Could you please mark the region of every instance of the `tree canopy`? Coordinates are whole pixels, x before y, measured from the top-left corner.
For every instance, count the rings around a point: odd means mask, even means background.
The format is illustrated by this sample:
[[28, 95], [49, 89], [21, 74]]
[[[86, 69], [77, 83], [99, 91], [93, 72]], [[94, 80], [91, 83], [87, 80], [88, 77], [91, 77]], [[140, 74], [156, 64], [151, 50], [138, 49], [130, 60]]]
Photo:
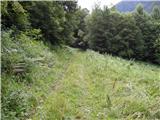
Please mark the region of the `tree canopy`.
[[117, 11], [114, 7], [110, 9], [106, 7], [102, 9], [99, 5], [95, 5], [95, 7], [91, 13], [86, 9], [83, 9], [78, 6], [76, 1], [38, 1], [40, 2], [32, 1], [2, 1], [2, 29], [4, 30], [9, 28], [12, 29], [14, 28], [18, 31], [32, 31], [32, 29], [38, 29], [41, 33], [43, 37], [43, 41], [49, 42], [53, 45], [58, 45], [65, 44], [84, 49], [92, 49], [101, 53], [107, 53], [130, 59], [133, 58], [140, 60], [148, 61], [156, 63], [160, 63], [159, 58], [160, 51], [159, 50], [160, 21], [160, 10], [158, 6], [155, 6], [150, 14], [146, 12], [141, 4], [137, 5], [136, 9], [131, 13], [121, 13]]

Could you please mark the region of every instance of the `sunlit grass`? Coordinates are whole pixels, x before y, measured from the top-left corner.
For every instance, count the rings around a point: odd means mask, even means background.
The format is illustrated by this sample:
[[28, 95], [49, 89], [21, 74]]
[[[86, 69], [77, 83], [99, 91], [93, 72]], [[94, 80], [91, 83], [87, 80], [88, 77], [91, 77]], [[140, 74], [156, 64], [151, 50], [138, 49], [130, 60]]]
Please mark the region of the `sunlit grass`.
[[[78, 51], [73, 49], [74, 54], [69, 62], [63, 77], [57, 84], [57, 88], [52, 91], [48, 98], [44, 102], [41, 107], [41, 111], [44, 111], [43, 118], [49, 120], [53, 119], [57, 120], [64, 119], [84, 119], [88, 120], [99, 119], [152, 119], [159, 118], [160, 102], [160, 68], [153, 65], [131, 61], [124, 60], [120, 58], [116, 58], [108, 55], [101, 55], [95, 52], [89, 50], [85, 52]], [[32, 118], [39, 119], [39, 115], [37, 114]]]
[[136, 119], [144, 120], [149, 119], [160, 119], [160, 67], [158, 66], [136, 61], [122, 59], [118, 57], [114, 57], [110, 55], [104, 55], [91, 51], [92, 50], [83, 51], [65, 46], [61, 47], [55, 47], [51, 49], [39, 41], [32, 40], [23, 34], [16, 40], [12, 40], [9, 33], [5, 33], [3, 42], [4, 46], [2, 55], [3, 61], [3, 65], [9, 67], [8, 71], [12, 71], [11, 66], [19, 62], [24, 61], [27, 65], [28, 71], [26, 71], [25, 76], [16, 75], [12, 73], [2, 72], [2, 118], [5, 120], [19, 119], [48, 120], [73, 120], [77, 119], [86, 120], [106, 120], [125, 119], [129, 120]]

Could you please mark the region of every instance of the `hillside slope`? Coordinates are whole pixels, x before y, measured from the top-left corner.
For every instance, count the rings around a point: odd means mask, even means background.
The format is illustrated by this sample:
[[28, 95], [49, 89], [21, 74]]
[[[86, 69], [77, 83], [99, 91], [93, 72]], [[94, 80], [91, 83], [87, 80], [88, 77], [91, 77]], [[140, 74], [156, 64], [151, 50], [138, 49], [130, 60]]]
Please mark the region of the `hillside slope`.
[[133, 12], [136, 7], [138, 4], [142, 4], [144, 8], [144, 10], [150, 13], [155, 5], [160, 6], [160, 1], [156, 0], [158, 1], [148, 0], [149, 1], [145, 0], [147, 1], [143, 0], [129, 0], [131, 1], [126, 0], [122, 0], [122, 1], [115, 5], [116, 9], [121, 12]]
[[111, 56], [107, 55], [101, 55], [98, 53], [88, 50], [87, 52], [83, 52], [75, 49], [72, 50], [73, 54], [69, 62], [62, 78], [55, 84], [47, 98], [41, 106], [39, 106], [41, 109], [37, 111], [33, 118], [34, 120], [38, 120], [42, 117], [49, 120], [55, 119], [59, 120], [64, 119], [80, 119], [84, 120], [111, 119], [136, 119], [134, 118], [143, 119], [153, 119], [157, 118], [160, 119], [159, 113], [160, 107], [160, 98], [159, 100], [160, 92], [160, 68], [153, 66], [141, 63], [137, 63], [132, 61], [127, 61], [119, 58], [115, 58]]
[[[3, 120], [25, 119], [40, 120], [40, 119], [47, 120], [60, 120], [65, 119], [69, 120], [74, 119], [88, 120], [125, 119], [160, 119], [160, 67], [148, 64], [125, 60], [117, 57], [113, 57], [109, 55], [102, 55], [96, 52], [90, 51], [92, 50], [83, 51], [65, 46], [61, 48], [54, 48], [50, 49], [49, 47], [38, 41], [30, 40], [22, 34], [17, 41], [9, 40], [9, 36], [6, 32], [2, 34], [7, 37], [2, 41], [4, 50], [9, 50], [10, 52], [3, 51], [2, 58], [5, 59], [9, 59], [12, 64], [19, 62], [25, 56], [25, 63], [31, 64], [27, 67], [30, 69], [24, 76], [16, 75], [6, 72], [2, 72], [2, 116]], [[19, 56], [18, 59], [13, 58], [15, 57]]]

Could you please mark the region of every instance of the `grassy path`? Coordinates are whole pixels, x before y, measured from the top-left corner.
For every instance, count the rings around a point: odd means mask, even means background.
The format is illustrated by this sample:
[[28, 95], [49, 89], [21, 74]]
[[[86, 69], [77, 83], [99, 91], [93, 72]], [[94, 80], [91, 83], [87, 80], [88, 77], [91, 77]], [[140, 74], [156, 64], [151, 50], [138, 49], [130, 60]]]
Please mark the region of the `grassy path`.
[[100, 120], [131, 119], [137, 119], [158, 118], [160, 107], [158, 107], [160, 102], [160, 83], [160, 73], [159, 75], [160, 69], [154, 66], [151, 70], [147, 65], [140, 64], [136, 64], [131, 61], [126, 61], [118, 58], [114, 58], [110, 56], [104, 56], [97, 53], [91, 51], [87, 52], [73, 51], [76, 52], [69, 61], [65, 68], [64, 66], [65, 71], [62, 76], [58, 81], [54, 83], [53, 87], [50, 93], [38, 112], [33, 118], [35, 120], [92, 120]]
[[12, 64], [19, 63], [23, 59], [26, 63], [26, 76], [16, 75], [4, 71], [2, 74], [2, 118], [5, 120], [25, 119], [34, 120], [115, 120], [119, 119], [126, 120], [131, 120], [135, 119], [144, 120], [155, 120], [160, 119], [160, 67], [158, 66], [131, 60], [126, 60], [108, 55], [102, 55], [96, 52], [90, 50], [82, 51], [66, 46], [49, 48], [41, 42], [28, 40], [31, 38], [24, 39], [16, 39], [19, 41], [15, 41], [8, 39], [9, 44], [5, 44], [7, 49], [16, 49], [23, 52], [12, 52], [15, 54], [11, 54], [6, 51], [5, 60], [9, 61], [5, 64], [10, 68]]

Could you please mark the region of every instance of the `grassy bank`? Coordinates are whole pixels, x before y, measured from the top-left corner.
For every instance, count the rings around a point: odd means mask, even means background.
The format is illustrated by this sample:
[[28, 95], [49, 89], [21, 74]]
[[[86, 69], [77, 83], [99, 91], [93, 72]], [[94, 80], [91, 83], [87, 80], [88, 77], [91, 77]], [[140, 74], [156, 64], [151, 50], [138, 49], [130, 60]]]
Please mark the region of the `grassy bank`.
[[[102, 55], [90, 50], [82, 51], [68, 47], [54, 48], [52, 49], [40, 42], [35, 40], [31, 40], [25, 35], [21, 34], [15, 42], [8, 33], [3, 33], [4, 36], [2, 50], [2, 62], [5, 61], [4, 68], [8, 65], [9, 70], [2, 71], [2, 118], [5, 120], [24, 119], [43, 120], [73, 120], [77, 119], [86, 120], [98, 120], [133, 119], [160, 119], [160, 67], [149, 64], [126, 60], [108, 55]], [[12, 72], [12, 65], [21, 62], [26, 64], [25, 73], [16, 75]]]
[[41, 110], [36, 113], [33, 118], [36, 120], [41, 118], [50, 120], [55, 119], [59, 120], [62, 119], [84, 119], [88, 120], [109, 119], [153, 119], [160, 118], [159, 114], [160, 110], [159, 104], [160, 88], [160, 68], [148, 64], [140, 63], [132, 61], [127, 61], [119, 58], [115, 58], [111, 56], [107, 55], [101, 55], [97, 53], [92, 51], [82, 52], [83, 51], [74, 50], [76, 56], [71, 60], [71, 64], [67, 67], [66, 71], [62, 79], [54, 87], [52, 91], [41, 107], [40, 105]]

